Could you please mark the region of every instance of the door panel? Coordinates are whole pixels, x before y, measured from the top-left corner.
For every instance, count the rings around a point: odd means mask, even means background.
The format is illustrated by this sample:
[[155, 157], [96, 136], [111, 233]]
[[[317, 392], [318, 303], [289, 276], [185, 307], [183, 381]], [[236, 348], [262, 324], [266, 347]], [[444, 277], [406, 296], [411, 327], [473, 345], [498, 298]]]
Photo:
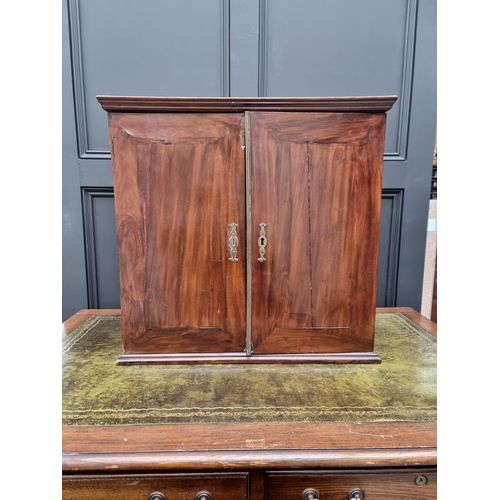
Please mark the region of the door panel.
[[[360, 139], [341, 138], [334, 145], [311, 144], [309, 153], [310, 191], [311, 275], [312, 279], [311, 288], [314, 312], [314, 326], [323, 327], [331, 326], [348, 327], [353, 331], [344, 333], [362, 350], [373, 348], [374, 314], [376, 302], [377, 270], [382, 178], [385, 114], [368, 117], [359, 116], [359, 124], [365, 126], [365, 136]], [[327, 117], [324, 121], [333, 121], [334, 117]], [[338, 117], [339, 122], [343, 122], [343, 117]]]
[[[266, 125], [266, 119], [271, 120], [276, 116], [277, 124], [284, 124], [281, 117], [286, 114], [250, 113], [252, 197], [252, 238], [253, 246], [251, 250], [252, 268], [252, 341], [256, 353], [263, 352], [263, 343], [276, 328], [295, 329], [312, 325], [310, 288], [308, 193], [303, 187], [308, 185], [307, 156], [307, 143], [278, 142]], [[263, 262], [258, 261], [260, 254], [258, 248], [261, 222], [267, 224], [265, 228], [267, 243]], [[288, 352], [285, 348], [275, 352]]]
[[[376, 297], [376, 288], [385, 115], [309, 113], [251, 113], [252, 211], [252, 279], [252, 340], [256, 354], [323, 352], [351, 352], [373, 350], [374, 316]], [[258, 261], [259, 225], [266, 222], [265, 262]]]
[[245, 264], [245, 244], [238, 245], [237, 262], [230, 262], [229, 223], [236, 223], [244, 235], [245, 201], [245, 176], [244, 153], [241, 143], [243, 116], [236, 114], [177, 114], [171, 115], [117, 114], [110, 116], [110, 135], [114, 163], [117, 224], [121, 237], [119, 244], [122, 304], [122, 323], [125, 354], [159, 352], [157, 353], [244, 351], [246, 333]]
[[114, 198], [112, 188], [98, 188], [84, 187], [82, 191], [83, 219], [85, 231], [85, 244], [87, 267], [88, 296], [89, 308], [94, 309], [102, 308], [107, 309], [119, 309], [120, 305], [119, 292], [119, 275], [118, 256], [116, 251], [117, 243]]

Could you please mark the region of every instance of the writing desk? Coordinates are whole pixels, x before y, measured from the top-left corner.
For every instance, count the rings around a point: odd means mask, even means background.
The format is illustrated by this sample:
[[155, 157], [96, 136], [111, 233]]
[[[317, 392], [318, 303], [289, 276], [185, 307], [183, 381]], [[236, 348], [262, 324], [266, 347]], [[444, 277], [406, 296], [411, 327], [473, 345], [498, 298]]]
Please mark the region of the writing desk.
[[121, 351], [120, 310], [82, 310], [63, 324], [63, 418], [62, 444], [63, 500], [126, 498], [132, 500], [191, 500], [270, 500], [277, 499], [332, 500], [364, 497], [368, 500], [392, 498], [411, 500], [436, 499], [436, 325], [408, 307], [377, 309], [375, 347], [382, 360], [380, 364], [192, 365], [142, 365], [120, 366], [115, 363]]

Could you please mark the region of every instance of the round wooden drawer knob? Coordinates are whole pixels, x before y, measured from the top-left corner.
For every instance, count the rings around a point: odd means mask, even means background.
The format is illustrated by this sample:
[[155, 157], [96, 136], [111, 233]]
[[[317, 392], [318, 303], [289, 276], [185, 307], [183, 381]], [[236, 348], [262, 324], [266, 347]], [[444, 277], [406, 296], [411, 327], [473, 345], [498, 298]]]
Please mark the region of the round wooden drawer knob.
[[313, 488], [308, 488], [302, 492], [302, 500], [319, 500], [320, 496], [319, 492]]
[[156, 491], [154, 492], [153, 492], [149, 495], [148, 500], [166, 500], [166, 498], [164, 494], [160, 492]]

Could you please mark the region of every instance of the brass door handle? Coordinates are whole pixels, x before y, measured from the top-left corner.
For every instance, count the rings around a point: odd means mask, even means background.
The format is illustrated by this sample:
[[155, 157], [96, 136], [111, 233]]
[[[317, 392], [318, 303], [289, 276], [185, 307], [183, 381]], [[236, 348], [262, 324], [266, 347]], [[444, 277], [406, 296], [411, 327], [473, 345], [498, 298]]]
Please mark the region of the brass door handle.
[[229, 261], [234, 263], [238, 262], [237, 255], [237, 249], [239, 244], [236, 229], [239, 225], [233, 222], [227, 225], [231, 228], [230, 234], [228, 240], [228, 244], [230, 252], [230, 256]]
[[265, 249], [267, 245], [267, 240], [265, 230], [265, 226], [266, 228], [267, 224], [263, 222], [259, 224], [260, 228], [260, 233], [258, 239], [259, 254], [260, 256], [257, 260], [260, 262], [264, 262], [267, 260], [264, 256], [266, 251]]

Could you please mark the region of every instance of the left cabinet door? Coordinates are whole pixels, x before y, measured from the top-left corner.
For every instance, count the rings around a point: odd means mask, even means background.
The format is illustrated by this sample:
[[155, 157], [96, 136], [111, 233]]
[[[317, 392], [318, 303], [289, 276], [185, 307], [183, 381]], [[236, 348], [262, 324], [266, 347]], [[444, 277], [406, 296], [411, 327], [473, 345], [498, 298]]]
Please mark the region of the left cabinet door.
[[120, 268], [123, 354], [218, 353], [244, 351], [246, 331], [245, 180], [244, 123], [243, 114], [149, 113], [111, 113], [108, 118], [113, 168]]

